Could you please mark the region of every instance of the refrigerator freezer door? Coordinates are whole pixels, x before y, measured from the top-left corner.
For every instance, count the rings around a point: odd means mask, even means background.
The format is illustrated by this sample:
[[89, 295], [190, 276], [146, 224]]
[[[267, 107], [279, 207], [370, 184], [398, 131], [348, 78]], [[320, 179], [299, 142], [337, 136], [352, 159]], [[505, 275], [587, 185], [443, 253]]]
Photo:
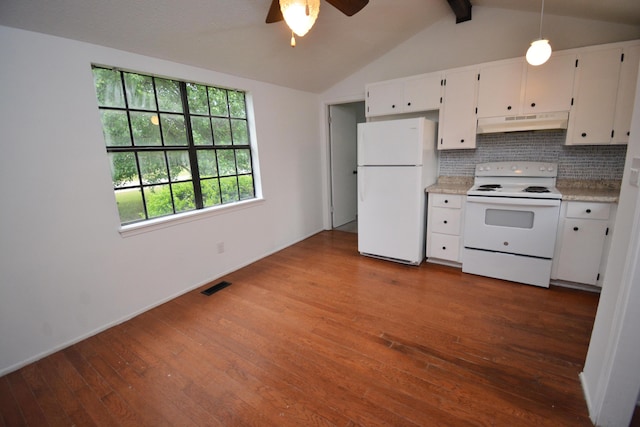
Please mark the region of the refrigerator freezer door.
[[364, 123], [358, 124], [358, 166], [373, 165], [421, 165], [423, 160], [424, 140], [424, 118], [407, 119]]
[[422, 167], [358, 167], [358, 249], [361, 254], [385, 258], [411, 264], [420, 264], [424, 258], [424, 250], [425, 194], [421, 184]]

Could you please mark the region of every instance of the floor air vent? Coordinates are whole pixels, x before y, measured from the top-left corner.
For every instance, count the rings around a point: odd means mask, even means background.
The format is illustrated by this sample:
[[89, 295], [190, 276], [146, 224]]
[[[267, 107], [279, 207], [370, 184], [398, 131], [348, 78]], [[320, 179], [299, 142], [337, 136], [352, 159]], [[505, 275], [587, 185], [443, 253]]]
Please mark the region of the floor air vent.
[[232, 284], [230, 283], [232, 282], [223, 281], [209, 288], [202, 291], [200, 292], [203, 294], [209, 296], [213, 294], [218, 291], [223, 289]]

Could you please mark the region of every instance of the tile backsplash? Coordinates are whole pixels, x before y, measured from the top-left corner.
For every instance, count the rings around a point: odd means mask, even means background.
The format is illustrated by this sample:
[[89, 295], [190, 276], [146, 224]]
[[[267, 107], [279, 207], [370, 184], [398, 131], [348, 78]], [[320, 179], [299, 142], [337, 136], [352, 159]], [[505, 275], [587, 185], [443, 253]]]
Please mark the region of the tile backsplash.
[[464, 150], [444, 150], [439, 152], [440, 175], [447, 176], [473, 176], [475, 165], [481, 163], [499, 161], [535, 161], [552, 162], [558, 164], [558, 178], [563, 179], [608, 180], [621, 180], [623, 174], [627, 145], [567, 146], [563, 145], [566, 138], [566, 130], [554, 130], [552, 131], [539, 131], [486, 134], [477, 135], [476, 149]]

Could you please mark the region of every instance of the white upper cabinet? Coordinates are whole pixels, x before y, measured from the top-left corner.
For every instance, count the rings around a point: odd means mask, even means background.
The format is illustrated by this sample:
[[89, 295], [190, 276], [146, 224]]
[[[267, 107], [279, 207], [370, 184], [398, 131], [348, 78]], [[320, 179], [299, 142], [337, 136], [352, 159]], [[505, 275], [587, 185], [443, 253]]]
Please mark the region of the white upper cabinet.
[[441, 73], [437, 72], [401, 79], [374, 83], [366, 85], [366, 116], [371, 117], [406, 113], [422, 111], [435, 110], [440, 109], [441, 83]]
[[539, 66], [533, 66], [526, 64], [524, 91], [522, 107], [522, 114], [530, 114], [542, 112], [549, 112], [570, 111], [575, 68], [575, 64], [576, 54], [567, 54], [555, 53], [546, 63]]
[[439, 128], [438, 149], [457, 149], [476, 148], [476, 127], [477, 123], [476, 108], [478, 78], [477, 69], [464, 69], [462, 70], [454, 70], [446, 74], [444, 80], [443, 101], [439, 114]]
[[566, 143], [570, 145], [579, 144], [608, 144], [612, 141], [613, 126], [621, 64], [622, 48], [607, 48], [598, 50], [592, 50], [579, 53], [573, 92], [573, 104], [570, 114]]
[[512, 115], [516, 115], [520, 113], [522, 79], [524, 68], [524, 62], [521, 58], [516, 60], [489, 64], [480, 69], [480, 76], [478, 92], [478, 117], [491, 117]]
[[545, 64], [538, 66], [529, 66], [523, 58], [487, 64], [481, 68], [478, 95], [478, 117], [492, 117], [566, 111], [570, 110], [575, 66], [575, 54], [554, 54]]
[[402, 113], [403, 95], [403, 82], [399, 81], [390, 81], [370, 84], [366, 86], [366, 116], [376, 116]]
[[624, 47], [621, 65], [615, 112], [612, 143], [617, 144], [627, 144], [629, 139], [634, 100], [636, 90], [638, 69], [640, 60], [640, 45]]

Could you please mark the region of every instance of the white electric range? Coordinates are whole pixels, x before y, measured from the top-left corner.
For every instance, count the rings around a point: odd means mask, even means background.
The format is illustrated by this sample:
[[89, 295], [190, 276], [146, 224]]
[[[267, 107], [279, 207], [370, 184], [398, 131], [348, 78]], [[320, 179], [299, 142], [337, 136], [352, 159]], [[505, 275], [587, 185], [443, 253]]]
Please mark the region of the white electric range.
[[555, 187], [558, 166], [551, 162], [524, 162], [495, 162], [476, 165], [474, 184], [467, 194], [464, 234], [464, 246], [462, 259], [464, 272], [486, 276], [548, 288], [549, 284], [562, 194]]

